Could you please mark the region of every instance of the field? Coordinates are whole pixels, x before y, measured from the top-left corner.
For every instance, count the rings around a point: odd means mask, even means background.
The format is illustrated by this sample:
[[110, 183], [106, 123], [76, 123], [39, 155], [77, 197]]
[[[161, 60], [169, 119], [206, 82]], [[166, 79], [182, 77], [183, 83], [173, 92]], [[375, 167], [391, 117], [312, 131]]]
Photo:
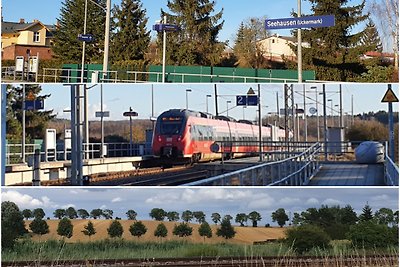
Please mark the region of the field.
[[[235, 227], [236, 234], [234, 238], [227, 240], [221, 237], [216, 236], [216, 231], [219, 226], [214, 225], [210, 225], [213, 232], [213, 237], [205, 239], [198, 234], [198, 230], [199, 224], [189, 224], [193, 229], [192, 236], [181, 238], [172, 234], [173, 228], [177, 222], [163, 222], [168, 229], [168, 233], [167, 237], [163, 238], [163, 241], [180, 241], [184, 240], [191, 243], [220, 243], [222, 242], [234, 244], [252, 244], [255, 242], [259, 242], [270, 241], [283, 238], [285, 237], [285, 228], [273, 227], [266, 227], [260, 226], [256, 228], [252, 227]], [[91, 220], [97, 233], [89, 238], [81, 232], [87, 224], [88, 220], [77, 219], [72, 221], [74, 227], [72, 238], [65, 240], [68, 242], [78, 242], [99, 241], [109, 238], [107, 230], [112, 220]], [[142, 221], [147, 228], [147, 233], [139, 238], [132, 236], [129, 230], [130, 225], [135, 222], [132, 220], [120, 220], [121, 225], [123, 226], [124, 232], [122, 238], [125, 240], [144, 242], [156, 242], [161, 240], [153, 235], [157, 225], [161, 222], [153, 221]], [[58, 220], [47, 220], [49, 227], [49, 234], [41, 236], [34, 235], [32, 239], [36, 241], [53, 240], [58, 240], [62, 239], [57, 233]], [[26, 222], [26, 228], [30, 228], [28, 226], [30, 222]]]

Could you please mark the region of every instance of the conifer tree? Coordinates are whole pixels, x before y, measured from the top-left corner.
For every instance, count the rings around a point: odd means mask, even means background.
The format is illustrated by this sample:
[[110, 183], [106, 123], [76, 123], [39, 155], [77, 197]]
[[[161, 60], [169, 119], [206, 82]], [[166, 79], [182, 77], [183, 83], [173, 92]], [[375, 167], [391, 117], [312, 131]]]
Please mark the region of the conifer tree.
[[[180, 31], [167, 34], [167, 64], [215, 66], [221, 61], [220, 56], [224, 48], [224, 44], [217, 40], [219, 32], [222, 28], [224, 21], [218, 23], [222, 17], [223, 9], [214, 15], [215, 1], [205, 0], [198, 1], [196, 0], [169, 0], [167, 4], [170, 12], [161, 10], [161, 17], [167, 16], [167, 23], [180, 26]], [[159, 34], [159, 40], [158, 44], [161, 49], [162, 44], [161, 39], [163, 34]]]
[[92, 235], [96, 234], [96, 231], [92, 222], [90, 220], [87, 225], [84, 226], [84, 230], [81, 231], [83, 234], [89, 236], [89, 240], [90, 239]]
[[[84, 33], [85, 0], [65, 0], [62, 4], [60, 12], [60, 16], [58, 19], [57, 30], [54, 37], [54, 43], [53, 50], [57, 58], [69, 63], [81, 63], [82, 55], [82, 41], [78, 41], [78, 35]], [[98, 5], [88, 0], [87, 3], [87, 17], [86, 34], [92, 34], [96, 40], [90, 43], [86, 43], [85, 54], [85, 63], [102, 63], [103, 59], [105, 26], [105, 20], [106, 14], [105, 9], [101, 8], [100, 6], [106, 7], [106, 0], [97, 0]]]
[[130, 60], [143, 60], [150, 42], [150, 31], [145, 30], [148, 19], [146, 16], [146, 9], [143, 9], [140, 0], [123, 0], [120, 6], [115, 6], [113, 10], [113, 23], [114, 33], [112, 37], [111, 54], [113, 61]]
[[[6, 127], [7, 139], [20, 139], [22, 135], [22, 118], [23, 90], [22, 86], [14, 86], [7, 86], [7, 108]], [[56, 116], [52, 114], [54, 110], [34, 110], [32, 111], [26, 111], [25, 115], [26, 121], [26, 127], [25, 127], [27, 139], [32, 139], [36, 138], [39, 139], [44, 137], [44, 132], [47, 126], [47, 123]], [[40, 95], [41, 90], [42, 90], [40, 85], [32, 84], [26, 84], [25, 87], [26, 96], [32, 94], [37, 99], [47, 99], [51, 95]]]
[[[353, 32], [354, 27], [368, 18], [368, 15], [364, 14], [365, 0], [357, 5], [348, 5], [349, 0], [308, 0], [311, 4], [312, 14], [307, 14], [302, 16], [315, 16], [331, 14], [335, 16], [335, 26], [331, 27], [314, 28], [302, 30], [302, 41], [310, 44], [309, 48], [303, 47], [302, 51], [303, 57], [303, 69], [312, 69], [316, 71], [317, 79], [323, 80], [344, 81], [354, 81], [366, 70], [359, 60], [359, 55], [368, 50], [359, 43], [364, 31], [358, 32]], [[297, 31], [293, 31], [294, 35], [297, 36]], [[298, 51], [294, 46], [293, 51]], [[297, 17], [297, 14], [292, 14]]]
[[370, 51], [375, 51], [382, 52], [383, 48], [381, 40], [377, 29], [375, 25], [371, 19], [370, 19], [367, 24], [360, 41], [362, 46], [368, 47]]

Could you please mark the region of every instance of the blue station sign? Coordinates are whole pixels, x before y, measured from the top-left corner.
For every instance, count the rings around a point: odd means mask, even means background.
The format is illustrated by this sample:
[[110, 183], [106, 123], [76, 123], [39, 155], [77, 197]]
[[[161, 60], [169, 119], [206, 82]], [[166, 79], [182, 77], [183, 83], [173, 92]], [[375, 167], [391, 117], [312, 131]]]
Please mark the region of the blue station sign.
[[78, 40], [80, 41], [89, 42], [93, 42], [95, 39], [93, 35], [91, 34], [79, 34], [78, 36]]
[[37, 99], [33, 100], [26, 100], [25, 103], [25, 110], [39, 110], [44, 109], [44, 100], [42, 99]]
[[236, 96], [236, 105], [239, 106], [257, 106], [258, 104], [258, 96], [256, 95], [240, 95]]
[[153, 26], [153, 30], [157, 31], [158, 32], [166, 31], [167, 32], [175, 32], [180, 30], [179, 26], [171, 24], [156, 24], [154, 25]]
[[269, 19], [265, 20], [265, 27], [267, 30], [284, 29], [292, 29], [307, 28], [311, 28], [328, 27], [335, 26], [335, 19], [334, 15], [322, 15], [320, 16], [309, 16], [294, 18]]

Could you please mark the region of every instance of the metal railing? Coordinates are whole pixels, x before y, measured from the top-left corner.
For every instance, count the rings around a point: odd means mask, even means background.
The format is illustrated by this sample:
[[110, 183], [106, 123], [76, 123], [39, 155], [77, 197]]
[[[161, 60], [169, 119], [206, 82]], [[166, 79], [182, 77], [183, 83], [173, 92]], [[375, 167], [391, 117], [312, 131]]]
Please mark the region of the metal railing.
[[[196, 77], [200, 79], [207, 79], [207, 82], [220, 82], [225, 80], [223, 79], [230, 79], [234, 82], [246, 83], [249, 82], [254, 83], [255, 81], [259, 82], [282, 83], [286, 83], [297, 82], [297, 79], [265, 77], [255, 77], [232, 75], [199, 74], [187, 73], [176, 73], [166, 72], [166, 77], [172, 78], [175, 82], [180, 83], [193, 82], [193, 77]], [[105, 72], [98, 70], [83, 71], [90, 74], [96, 72], [99, 74], [97, 82], [114, 83], [138, 83], [149, 82], [150, 75], [154, 75], [156, 80], [153, 82], [162, 82], [162, 72], [115, 70]], [[61, 82], [66, 83], [81, 82], [79, 69], [69, 69], [47, 68], [43, 68], [41, 72], [37, 73], [39, 78], [40, 76], [43, 83], [59, 83]], [[14, 71], [14, 67], [2, 67], [2, 78], [15, 79]], [[317, 83], [321, 81], [313, 80], [305, 80], [304, 82]], [[85, 75], [83, 82], [89, 82], [89, 75]]]
[[310, 178], [313, 177], [318, 170], [320, 166], [318, 158], [321, 148], [320, 143], [315, 143], [304, 151], [298, 154], [291, 156], [286, 159], [273, 162], [264, 163], [259, 165], [224, 174], [190, 183], [184, 184], [184, 186], [230, 186], [234, 185], [241, 186], [250, 186], [267, 185], [271, 186], [276, 185], [287, 185], [289, 186], [304, 185], [308, 184]]
[[399, 169], [398, 167], [393, 160], [389, 157], [388, 152], [388, 142], [386, 142], [385, 145], [385, 152], [384, 171], [384, 181], [386, 185], [391, 186], [398, 186], [399, 184]]
[[[22, 158], [22, 144], [7, 144], [6, 149], [6, 165], [17, 164], [27, 162], [33, 157], [36, 149], [40, 149], [41, 162], [70, 160], [71, 156], [71, 151], [65, 148], [62, 142], [57, 144], [56, 150], [43, 150], [41, 144], [25, 144], [25, 159]], [[122, 157], [137, 156], [150, 155], [152, 152], [150, 146], [144, 144], [132, 144], [131, 148], [129, 143], [104, 143], [106, 150], [105, 157]], [[102, 158], [101, 143], [90, 143], [88, 144], [83, 144], [83, 155], [84, 159]]]

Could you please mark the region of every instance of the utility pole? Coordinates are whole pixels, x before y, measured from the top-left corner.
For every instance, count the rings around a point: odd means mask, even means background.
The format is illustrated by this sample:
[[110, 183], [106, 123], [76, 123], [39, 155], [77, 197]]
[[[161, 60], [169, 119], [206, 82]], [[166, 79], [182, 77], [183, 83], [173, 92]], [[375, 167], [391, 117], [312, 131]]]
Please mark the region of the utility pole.
[[[166, 31], [164, 28], [163, 33], [163, 49], [162, 66], [162, 83], [165, 83], [165, 77], [166, 59]], [[167, 16], [164, 16], [163, 21], [164, 24], [168, 23], [167, 22]]]
[[214, 86], [215, 102], [215, 110], [216, 114], [215, 112], [216, 116], [220, 115], [218, 113], [218, 96], [217, 89], [217, 85], [215, 82]]
[[23, 91], [22, 95], [23, 93], [22, 99], [23, 97], [22, 108], [22, 145], [21, 149], [22, 161], [24, 163], [26, 162], [25, 158], [26, 136], [26, 90], [25, 85], [24, 83], [22, 87]]
[[305, 129], [304, 136], [305, 137], [304, 140], [306, 143], [308, 140], [307, 122], [306, 109], [306, 93], [305, 84], [303, 84], [303, 98], [304, 110], [303, 114], [304, 118], [304, 125]]
[[103, 79], [107, 77], [108, 65], [109, 49], [110, 29], [110, 24], [111, 4], [111, 0], [107, 0], [106, 5], [106, 14], [105, 33], [104, 49], [103, 68]]
[[324, 157], [326, 162], [328, 158], [327, 149], [327, 118], [326, 101], [326, 97], [325, 84], [323, 84], [323, 107], [324, 125]]
[[[82, 48], [82, 62], [81, 71], [81, 83], [84, 83], [84, 79], [85, 61], [85, 51], [86, 41], [83, 41]], [[85, 0], [84, 23], [84, 29], [83, 33], [84, 35], [86, 34], [87, 22], [87, 16], [88, 0]]]
[[[302, 45], [301, 47], [302, 40], [301, 31], [300, 27], [297, 31], [297, 48], [298, 74], [298, 82], [301, 83], [303, 79], [302, 76]], [[298, 0], [298, 16], [300, 19], [301, 15], [301, 0]]]
[[339, 84], [339, 88], [340, 100], [339, 107], [340, 105], [340, 122], [339, 126], [340, 128], [344, 127], [343, 111], [342, 94], [342, 86], [343, 85]]
[[261, 101], [261, 88], [259, 83], [258, 86], [258, 106], [259, 128], [259, 161], [262, 162], [263, 160], [262, 142], [262, 124]]

